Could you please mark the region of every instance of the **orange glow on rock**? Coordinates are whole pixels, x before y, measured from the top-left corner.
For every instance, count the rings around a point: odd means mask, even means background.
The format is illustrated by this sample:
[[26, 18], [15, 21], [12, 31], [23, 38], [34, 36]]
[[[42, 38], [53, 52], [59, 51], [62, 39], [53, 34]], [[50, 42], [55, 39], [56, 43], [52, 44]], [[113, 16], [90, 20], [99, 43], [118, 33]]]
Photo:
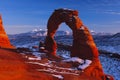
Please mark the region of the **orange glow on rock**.
[[7, 35], [5, 31], [2, 23], [2, 18], [0, 14], [0, 48], [8, 48], [12, 49], [16, 48], [12, 45], [11, 44]]

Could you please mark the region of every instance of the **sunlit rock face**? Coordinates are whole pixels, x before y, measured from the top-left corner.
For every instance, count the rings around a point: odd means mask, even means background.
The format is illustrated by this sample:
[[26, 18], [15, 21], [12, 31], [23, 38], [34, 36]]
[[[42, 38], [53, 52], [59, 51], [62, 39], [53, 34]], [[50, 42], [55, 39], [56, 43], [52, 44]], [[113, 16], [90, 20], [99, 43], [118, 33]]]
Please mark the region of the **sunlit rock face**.
[[[57, 47], [56, 43], [54, 39], [55, 34], [57, 30], [58, 29], [60, 24], [64, 22], [71, 21], [72, 21], [73, 14], [74, 16], [78, 16], [78, 11], [76, 10], [67, 9], [61, 8], [62, 9], [57, 9], [53, 12], [48, 21], [47, 26], [47, 31], [48, 29], [47, 34], [47, 36], [45, 42], [45, 46], [46, 44], [45, 48], [49, 51], [51, 55], [56, 55], [56, 51]], [[72, 29], [74, 28], [72, 27], [68, 26]]]
[[[54, 36], [61, 23], [65, 22], [72, 31], [73, 33], [73, 44], [71, 48], [71, 57], [78, 57], [85, 60], [87, 59], [93, 61], [91, 65], [86, 69], [85, 68], [85, 72], [84, 72], [79, 76], [79, 80], [88, 80], [86, 79], [93, 80], [107, 80], [105, 79], [105, 75], [104, 73], [100, 62], [98, 56], [99, 58], [99, 53], [97, 48], [95, 44], [92, 36], [89, 30], [82, 22], [78, 16], [78, 11], [74, 10], [64, 9], [58, 9], [53, 12], [53, 13], [50, 17], [48, 21], [47, 27], [48, 31], [47, 32], [47, 36], [45, 40], [45, 48], [48, 52], [51, 56], [52, 55], [56, 56], [56, 52], [57, 46], [55, 39], [54, 41]], [[72, 77], [72, 80], [76, 80], [78, 79], [73, 79]], [[68, 80], [70, 80], [69, 78]]]
[[84, 26], [84, 25], [78, 16], [78, 12], [77, 10], [65, 9], [58, 9], [54, 11], [50, 17], [48, 21], [47, 27], [48, 31], [47, 32], [47, 36], [45, 41], [46, 49], [51, 53], [49, 54], [56, 55], [56, 51], [57, 47], [56, 43], [54, 39], [54, 36], [61, 23], [65, 22], [72, 31], [73, 33], [73, 44], [71, 50], [71, 57], [79, 57], [83, 59], [88, 59], [92, 60], [96, 58], [98, 58], [99, 53], [98, 52], [97, 48], [95, 44], [91, 34], [86, 26]]
[[0, 16], [0, 48], [15, 48], [15, 47], [11, 45], [11, 44], [5, 31], [3, 26], [1, 14]]

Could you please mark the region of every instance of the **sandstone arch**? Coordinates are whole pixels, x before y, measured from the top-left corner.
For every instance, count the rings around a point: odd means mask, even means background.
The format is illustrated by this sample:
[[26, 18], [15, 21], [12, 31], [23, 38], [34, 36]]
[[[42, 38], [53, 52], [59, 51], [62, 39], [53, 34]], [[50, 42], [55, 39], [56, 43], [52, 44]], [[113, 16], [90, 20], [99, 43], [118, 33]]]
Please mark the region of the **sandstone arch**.
[[92, 37], [92, 36], [89, 31], [87, 27], [83, 25], [83, 24], [79, 17], [78, 16], [78, 11], [74, 10], [64, 9], [58, 9], [53, 12], [53, 13], [50, 17], [48, 21], [47, 28], [48, 29], [47, 33], [48, 31], [47, 36], [45, 42], [45, 47], [47, 51], [48, 49], [49, 54], [52, 55], [56, 56], [56, 51], [57, 47], [56, 43], [54, 39], [54, 36], [56, 32], [59, 27], [59, 25], [63, 22], [65, 22], [72, 31], [73, 33], [73, 43], [71, 51], [71, 56], [74, 57], [72, 56], [77, 57], [79, 57], [83, 59], [91, 59], [91, 60], [96, 58], [96, 59], [98, 58], [98, 54], [99, 54], [96, 46]]

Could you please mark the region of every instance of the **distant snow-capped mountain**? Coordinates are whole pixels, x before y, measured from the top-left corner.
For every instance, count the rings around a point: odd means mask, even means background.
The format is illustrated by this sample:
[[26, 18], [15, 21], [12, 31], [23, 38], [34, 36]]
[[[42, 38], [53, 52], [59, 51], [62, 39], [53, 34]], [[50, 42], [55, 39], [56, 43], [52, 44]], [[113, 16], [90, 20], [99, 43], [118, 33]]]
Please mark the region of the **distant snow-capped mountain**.
[[[98, 33], [94, 32], [94, 36], [93, 34], [94, 40], [98, 48], [102, 50], [107, 50], [107, 51], [120, 53], [120, 33], [114, 34], [102, 33]], [[38, 43], [40, 40], [44, 41], [45, 37], [47, 34], [47, 30], [37, 29], [35, 29], [31, 31], [26, 33], [17, 34], [13, 35], [9, 35], [9, 37], [11, 41], [13, 44], [14, 45], [18, 46], [19, 44], [19, 46], [27, 44], [28, 46], [29, 42], [31, 45], [31, 43], [35, 44], [34, 43], [38, 45]], [[57, 31], [55, 35], [56, 36], [55, 39], [56, 41], [62, 43], [70, 45], [72, 45], [72, 39], [73, 41], [72, 37], [72, 33], [68, 31]]]
[[[29, 32], [31, 35], [31, 36], [35, 37], [42, 36], [46, 36], [47, 34], [47, 28], [46, 30], [40, 29], [35, 29]], [[57, 30], [55, 36], [60, 36], [67, 35], [71, 35], [71, 32], [67, 31], [65, 31], [59, 30], [58, 32]]]
[[[32, 44], [33, 42], [33, 44], [37, 41], [38, 43], [41, 39], [43, 41], [44, 40], [46, 35], [47, 35], [47, 30], [37, 29], [35, 29], [29, 32], [23, 33], [18, 34], [10, 35], [9, 34], [9, 38], [13, 45], [17, 46], [21, 46], [27, 44], [27, 46], [30, 42]], [[71, 32], [67, 31], [57, 31], [55, 35], [56, 37], [59, 36], [64, 36], [71, 35]]]
[[[23, 36], [28, 36], [35, 37], [46, 36], [47, 34], [47, 29], [41, 29], [37, 28], [39, 29], [34, 29], [31, 31], [25, 33], [15, 34], [13, 35], [16, 36], [20, 36], [18, 37]], [[69, 31], [58, 30], [57, 32], [56, 30], [55, 36], [59, 36], [68, 35], [72, 35], [72, 33], [73, 32]], [[103, 35], [101, 36], [106, 35], [114, 35], [110, 33], [103, 33], [105, 32], [101, 33], [103, 32], [99, 33], [95, 32], [96, 31], [91, 30], [91, 34], [94, 35], [100, 36]], [[12, 38], [12, 35], [8, 35], [11, 36]]]
[[[11, 39], [12, 37], [13, 39], [13, 35], [15, 37], [19, 36], [17, 37], [24, 36], [28, 36], [35, 37], [46, 36], [47, 34], [47, 30], [39, 29], [34, 29], [34, 30], [24, 33], [17, 34], [9, 35]], [[73, 34], [69, 31], [65, 31], [59, 30], [60, 31], [56, 31], [55, 36], [60, 36], [67, 35], [71, 35]]]

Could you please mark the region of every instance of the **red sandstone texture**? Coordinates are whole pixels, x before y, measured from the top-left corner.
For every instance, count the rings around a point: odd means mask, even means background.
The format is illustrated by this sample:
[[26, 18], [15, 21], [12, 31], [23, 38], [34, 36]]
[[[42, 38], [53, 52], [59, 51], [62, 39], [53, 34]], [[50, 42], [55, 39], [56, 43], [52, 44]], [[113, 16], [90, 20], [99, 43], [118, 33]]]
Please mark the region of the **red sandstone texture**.
[[[10, 42], [3, 28], [2, 20], [0, 16], [0, 48], [1, 46], [0, 53], [0, 79], [3, 80], [106, 80], [105, 76], [106, 76], [103, 71], [102, 67], [98, 58], [98, 54], [97, 49], [91, 36], [88, 30], [85, 26], [83, 26], [81, 21], [78, 17], [78, 12], [75, 10], [71, 10], [57, 9], [50, 18], [48, 22], [48, 35], [46, 38], [45, 44], [45, 48], [51, 53], [48, 53], [56, 56], [56, 52], [57, 46], [55, 41], [54, 40], [54, 35], [57, 29], [62, 22], [66, 22], [66, 23], [73, 31], [73, 39], [74, 37], [73, 43], [73, 47], [71, 53], [72, 56], [76, 56], [81, 58], [84, 59], [91, 59], [92, 61], [92, 63], [86, 69], [82, 70], [70, 70], [74, 67], [72, 66], [76, 66], [76, 63], [69, 63], [61, 61], [57, 62], [56, 59], [57, 59], [56, 57], [52, 57], [54, 61], [48, 60], [51, 58], [47, 57], [43, 57], [42, 59], [38, 60], [31, 60], [36, 56], [30, 55], [23, 54], [25, 55], [23, 55], [17, 52], [14, 52], [18, 50], [13, 50], [14, 48], [10, 43]], [[3, 49], [1, 48], [7, 48], [12, 50]], [[71, 69], [66, 69], [69, 68]], [[59, 78], [58, 76], [59, 74]]]
[[15, 48], [15, 47], [11, 45], [7, 35], [5, 31], [3, 26], [1, 14], [0, 16], [0, 48]]
[[[25, 57], [29, 55], [22, 55], [19, 53], [8, 50], [0, 49], [0, 65], [1, 63], [0, 68], [0, 79], [3, 80], [107, 80], [103, 77], [105, 76], [103, 73], [101, 65], [99, 61], [100, 60], [93, 61], [91, 65], [82, 72], [81, 70], [77, 70], [73, 71], [65, 69], [63, 68], [71, 68], [73, 65], [73, 63], [58, 62], [54, 62], [49, 65], [55, 65], [52, 67], [48, 66], [44, 66], [43, 64], [49, 63], [47, 62], [50, 61], [46, 58], [41, 59], [43, 60], [28, 60], [28, 57]], [[60, 75], [64, 78], [62, 79], [57, 78], [59, 77], [52, 76], [55, 75]], [[64, 72], [70, 72], [68, 73], [63, 73]], [[50, 71], [45, 71], [45, 70], [49, 70]], [[54, 72], [54, 71], [58, 71], [59, 72]], [[42, 64], [42, 65], [38, 65], [41, 64]], [[62, 72], [62, 73], [58, 73], [61, 72]], [[31, 57], [33, 57], [32, 55]], [[30, 58], [30, 55], [29, 56]], [[61, 68], [58, 68], [59, 67]]]
[[82, 22], [78, 16], [78, 11], [74, 10], [64, 9], [57, 9], [57, 11], [56, 9], [50, 17], [48, 21], [47, 27], [48, 31], [48, 32], [45, 42], [45, 48], [48, 50], [49, 54], [57, 56], [56, 55], [56, 53], [57, 45], [54, 39], [54, 36], [56, 32], [59, 27], [59, 25], [63, 22], [65, 22], [72, 31], [73, 33], [73, 43], [71, 51], [71, 56], [74, 57], [78, 57], [84, 59], [88, 59], [92, 60], [94, 59], [98, 59], [98, 55], [99, 55], [98, 51], [93, 39], [91, 34], [86, 26], [84, 26]]
[[37, 71], [36, 72], [37, 66], [36, 69], [32, 69], [36, 66], [29, 65], [25, 63], [28, 62], [23, 58], [21, 57], [23, 56], [18, 53], [7, 50], [0, 49], [0, 79], [3, 80], [58, 80], [56, 79], [55, 79], [51, 76], [45, 73], [42, 73]]
[[48, 32], [45, 42], [45, 47], [48, 51], [49, 52], [51, 53], [49, 54], [56, 55], [57, 44], [56, 43], [54, 39], [54, 36], [56, 32], [59, 27], [59, 25], [63, 22], [68, 21], [70, 17], [68, 16], [72, 15], [70, 16], [75, 15], [77, 16], [78, 15], [78, 11], [74, 10], [67, 10], [61, 9], [57, 9], [57, 11], [56, 9], [50, 17], [48, 21], [47, 27], [48, 31]]
[[[104, 80], [104, 73], [101, 66], [100, 62], [99, 61], [99, 57], [98, 59], [99, 54], [98, 50], [95, 44], [91, 34], [86, 26], [84, 26], [82, 22], [78, 16], [78, 11], [74, 10], [64, 9], [58, 9], [53, 12], [53, 13], [50, 17], [48, 21], [47, 27], [48, 31], [48, 32], [45, 42], [45, 48], [48, 52], [48, 55], [58, 56], [56, 54], [57, 45], [54, 39], [54, 36], [61, 23], [64, 22], [69, 26], [73, 33], [73, 44], [71, 50], [71, 57], [78, 57], [82, 59], [88, 59], [93, 61], [92, 63], [94, 66], [97, 65], [97, 68], [89, 67], [89, 69], [85, 72], [82, 74], [86, 75], [87, 78], [85, 79], [86, 78], [82, 79], [85, 80], [89, 78], [90, 80], [94, 80], [95, 79], [90, 79], [91, 78], [97, 76], [97, 80]], [[98, 69], [100, 70], [95, 70]]]

